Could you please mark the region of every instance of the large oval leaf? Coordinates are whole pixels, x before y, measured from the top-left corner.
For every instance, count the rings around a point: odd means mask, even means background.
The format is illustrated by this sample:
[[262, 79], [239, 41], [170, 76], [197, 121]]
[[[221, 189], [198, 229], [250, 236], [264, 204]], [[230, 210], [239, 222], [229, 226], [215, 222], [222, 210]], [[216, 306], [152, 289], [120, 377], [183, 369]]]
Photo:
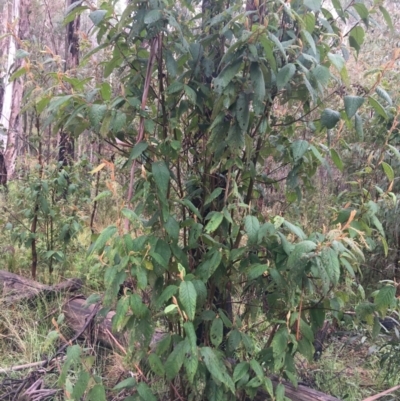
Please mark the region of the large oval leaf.
[[192, 320], [194, 319], [196, 308], [196, 303], [197, 295], [196, 290], [192, 282], [188, 281], [182, 281], [179, 288], [179, 299], [189, 319]]
[[346, 114], [349, 119], [353, 117], [364, 102], [365, 98], [358, 96], [345, 96], [344, 100], [345, 110]]
[[334, 128], [337, 123], [340, 119], [340, 113], [337, 111], [333, 110], [329, 108], [327, 108], [322, 112], [321, 117], [321, 123], [322, 127], [327, 127], [325, 128], [330, 129]]
[[281, 69], [280, 70], [277, 75], [277, 84], [278, 90], [280, 90], [288, 83], [295, 73], [296, 71], [296, 67], [294, 64], [290, 63], [286, 65]]

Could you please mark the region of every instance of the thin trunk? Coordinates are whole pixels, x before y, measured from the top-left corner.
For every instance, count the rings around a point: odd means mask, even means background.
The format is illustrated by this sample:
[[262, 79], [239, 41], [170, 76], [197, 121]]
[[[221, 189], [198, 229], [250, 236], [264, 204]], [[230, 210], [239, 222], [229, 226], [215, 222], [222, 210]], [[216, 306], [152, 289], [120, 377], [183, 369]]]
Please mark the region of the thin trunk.
[[[12, 83], [9, 83], [10, 71], [15, 59], [16, 48], [15, 39], [12, 35], [4, 37], [0, 42], [0, 47], [1, 55], [6, 60], [0, 71], [4, 71], [1, 76], [2, 82], [4, 86], [1, 105], [0, 128], [1, 126], [0, 135], [0, 147], [4, 150], [7, 145], [7, 133], [9, 125], [12, 97]], [[2, 35], [6, 35], [8, 31], [8, 25], [11, 26], [13, 21], [19, 17], [19, 5], [17, 0], [12, 3], [9, 3], [4, 9], [2, 15]], [[14, 34], [18, 34], [18, 32], [14, 32]], [[18, 29], [18, 24], [15, 28]]]
[[[38, 221], [39, 205], [39, 197], [41, 190], [41, 188], [37, 194], [33, 216], [31, 227], [31, 233], [33, 237], [31, 244], [31, 255], [32, 259], [31, 270], [32, 279], [36, 280], [37, 267], [38, 261], [38, 254], [36, 244], [37, 243], [36, 234]], [[38, 148], [38, 162], [40, 166], [39, 172], [40, 180], [42, 180], [43, 176], [43, 168], [42, 147], [41, 138], [39, 135]], [[40, 122], [39, 117], [40, 116], [36, 115], [36, 124], [37, 132], [40, 133]]]
[[[79, 62], [79, 39], [80, 17], [79, 14], [75, 19], [68, 24], [66, 30], [66, 44], [65, 49], [66, 53], [65, 58], [65, 71], [69, 71], [70, 75], [75, 75]], [[74, 158], [74, 139], [67, 131], [60, 131], [59, 154], [59, 162], [61, 162], [63, 166], [71, 165]], [[67, 5], [68, 7], [79, 0], [67, 0]]]
[[8, 179], [14, 175], [17, 152], [18, 138], [21, 134], [21, 123], [20, 112], [23, 94], [23, 81], [21, 77], [12, 82], [8, 82], [12, 65], [14, 70], [22, 66], [22, 60], [15, 60], [16, 50], [22, 47], [24, 41], [29, 35], [29, 26], [30, 0], [14, 0], [12, 8], [12, 21], [19, 20], [19, 22], [15, 25], [15, 29], [10, 37], [8, 51], [7, 74], [5, 78], [6, 87], [5, 88], [1, 119], [0, 122], [3, 126], [7, 134], [3, 138], [5, 151], [4, 156], [7, 169]]

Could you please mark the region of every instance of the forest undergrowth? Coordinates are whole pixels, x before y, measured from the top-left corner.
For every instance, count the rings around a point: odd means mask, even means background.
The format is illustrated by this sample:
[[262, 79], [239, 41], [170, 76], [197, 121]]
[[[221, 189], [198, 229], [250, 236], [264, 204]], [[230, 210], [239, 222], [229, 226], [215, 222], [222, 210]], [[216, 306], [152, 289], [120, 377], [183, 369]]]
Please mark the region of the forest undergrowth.
[[[397, 343], [395, 333], [387, 330], [382, 326], [380, 334], [373, 337], [371, 327], [349, 315], [343, 315], [341, 320], [328, 314], [327, 319], [335, 325], [325, 340], [321, 357], [311, 362], [298, 355], [296, 362], [300, 383], [347, 401], [358, 401], [396, 385], [400, 379], [400, 373], [393, 366], [397, 360], [384, 364], [387, 354], [385, 346], [393, 340]], [[3, 309], [0, 313], [0, 373], [3, 368], [6, 377], [11, 380], [24, 380], [30, 371], [36, 371], [35, 363], [45, 360], [74, 335], [65, 324], [62, 307], [67, 298], [60, 294], [54, 299], [41, 298], [33, 305], [25, 304], [15, 305], [10, 309]], [[38, 266], [39, 282], [55, 284], [69, 278], [79, 278], [84, 282], [80, 293], [85, 297], [104, 291], [102, 267], [96, 258], [87, 256], [87, 252], [92, 240], [92, 232], [88, 224], [88, 217], [82, 215], [80, 230], [71, 240], [65, 253], [65, 258], [54, 265], [52, 277], [48, 274], [49, 260], [41, 256], [42, 263]], [[108, 392], [107, 399], [114, 399], [113, 388], [122, 380], [137, 374], [132, 372], [130, 364], [118, 349], [111, 350], [100, 345], [84, 341], [80, 343], [87, 356], [92, 356], [92, 367], [103, 380]], [[31, 249], [12, 237], [12, 229], [10, 225], [7, 230], [2, 231], [0, 241], [3, 256], [0, 260], [0, 270], [6, 270], [24, 277], [30, 278]], [[326, 199], [319, 190], [315, 199], [307, 200], [296, 208], [293, 216], [301, 226], [307, 226], [325, 207], [323, 203]], [[118, 200], [103, 199], [96, 216], [96, 228], [98, 232], [108, 226], [118, 213], [117, 206]], [[7, 191], [0, 194], [3, 210], [14, 210], [24, 191], [24, 186], [13, 183]], [[54, 399], [61, 400], [66, 399], [57, 384], [62, 367], [62, 361], [44, 377], [47, 387], [59, 389]], [[255, 325], [259, 327], [253, 341], [262, 345], [268, 336], [270, 328], [265, 322], [265, 315], [259, 313]], [[3, 222], [22, 224], [23, 217], [5, 212], [3, 216]], [[167, 384], [157, 383], [153, 388], [162, 400], [168, 392]], [[153, 375], [149, 367], [144, 366], [144, 374], [150, 383]], [[72, 368], [67, 379], [76, 384], [77, 377]], [[394, 392], [382, 400], [395, 400], [399, 392]], [[93, 203], [87, 202], [84, 209], [89, 216]], [[29, 368], [13, 371], [9, 369], [27, 364]], [[0, 387], [0, 400], [6, 393], [6, 386]], [[280, 203], [276, 202], [273, 207], [278, 211]], [[268, 214], [268, 206], [263, 206], [263, 212]], [[315, 208], [309, 208], [306, 204], [313, 204]], [[43, 248], [40, 255], [47, 253]], [[350, 302], [347, 309], [353, 308]], [[54, 333], [62, 333], [62, 337]]]

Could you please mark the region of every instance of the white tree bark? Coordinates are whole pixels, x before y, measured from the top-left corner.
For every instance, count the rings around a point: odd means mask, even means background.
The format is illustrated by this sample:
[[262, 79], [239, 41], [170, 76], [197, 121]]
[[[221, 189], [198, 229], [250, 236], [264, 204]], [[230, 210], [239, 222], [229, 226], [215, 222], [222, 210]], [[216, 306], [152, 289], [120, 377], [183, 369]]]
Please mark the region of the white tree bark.
[[21, 125], [20, 112], [23, 95], [23, 78], [19, 77], [12, 82], [8, 82], [10, 77], [14, 71], [21, 67], [22, 63], [22, 59], [16, 59], [16, 55], [17, 49], [21, 48], [22, 41], [28, 37], [29, 25], [28, 17], [30, 10], [30, 0], [13, 0], [9, 22], [10, 30], [7, 58], [7, 65], [5, 73], [4, 81], [6, 85], [4, 94], [2, 110], [0, 122], [3, 127], [3, 131], [0, 137], [3, 141], [3, 145], [2, 150], [6, 152], [4, 154], [8, 179], [14, 175], [17, 152], [17, 145], [18, 137], [21, 136]]
[[[0, 120], [0, 149], [5, 150], [7, 145], [8, 137], [8, 133], [10, 122], [12, 101], [13, 83], [9, 81], [11, 70], [15, 60], [16, 48], [16, 43], [14, 35], [10, 35], [3, 51], [4, 56], [7, 55], [6, 60], [1, 78], [4, 83], [5, 87], [3, 98]], [[7, 3], [5, 8], [4, 6], [3, 17], [4, 17], [3, 24], [6, 30], [7, 25], [15, 27], [13, 33], [17, 38], [19, 35], [19, 25], [17, 21], [19, 18], [20, 4], [20, 0], [14, 0], [9, 8]]]

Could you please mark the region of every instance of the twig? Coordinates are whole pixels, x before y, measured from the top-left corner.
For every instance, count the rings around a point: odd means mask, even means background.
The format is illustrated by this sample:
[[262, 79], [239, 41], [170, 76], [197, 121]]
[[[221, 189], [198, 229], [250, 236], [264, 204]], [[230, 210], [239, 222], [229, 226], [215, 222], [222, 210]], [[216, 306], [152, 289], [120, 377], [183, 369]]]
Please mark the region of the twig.
[[373, 401], [377, 400], [385, 395], [389, 394], [398, 389], [400, 389], [400, 385], [398, 385], [396, 386], [391, 388], [387, 390], [377, 394], [373, 396], [368, 397], [361, 401]]
[[18, 365], [6, 368], [0, 368], [0, 373], [6, 373], [28, 369], [32, 367], [42, 366], [48, 361], [46, 360], [41, 360], [43, 361], [36, 362], [20, 365]]
[[88, 316], [86, 321], [79, 332], [77, 332], [75, 336], [65, 344], [58, 349], [53, 357], [49, 359], [45, 362], [48, 362], [43, 365], [45, 367], [55, 358], [64, 351], [64, 350], [81, 336], [87, 328], [92, 322], [100, 307], [100, 304], [97, 304], [93, 309], [93, 311]]
[[[127, 355], [127, 351], [125, 349], [117, 340], [113, 335], [108, 329], [106, 329], [106, 333], [111, 337], [117, 346], [121, 351], [125, 355]], [[137, 364], [134, 364], [134, 366], [137, 371], [142, 378], [147, 384], [149, 382], [143, 372]]]

